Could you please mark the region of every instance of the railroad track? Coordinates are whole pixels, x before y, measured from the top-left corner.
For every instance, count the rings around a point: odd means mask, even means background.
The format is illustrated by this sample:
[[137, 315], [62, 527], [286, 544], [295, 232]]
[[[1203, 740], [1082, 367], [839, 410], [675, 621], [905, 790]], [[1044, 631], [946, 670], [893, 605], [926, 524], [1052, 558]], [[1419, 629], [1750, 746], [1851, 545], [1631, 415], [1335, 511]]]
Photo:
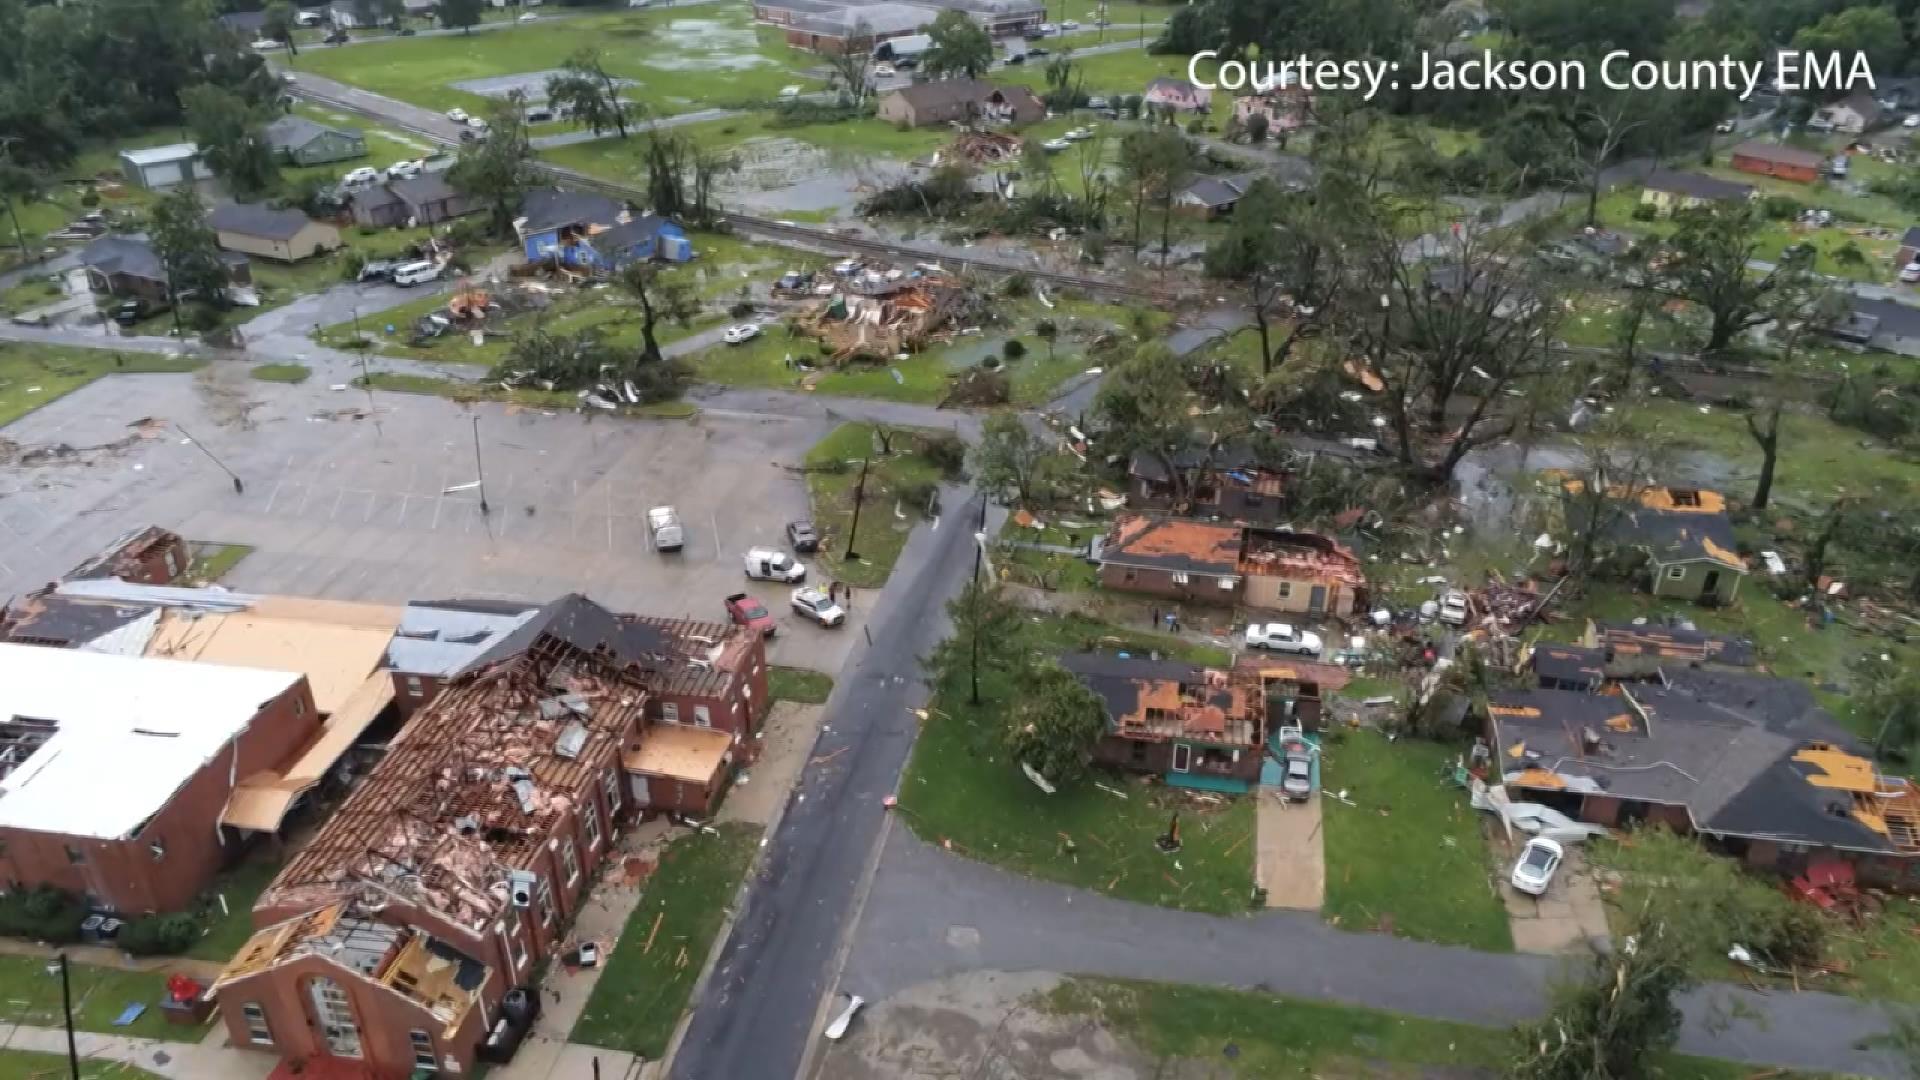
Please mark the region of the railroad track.
[[[882, 255], [889, 258], [936, 264], [963, 273], [973, 271], [1001, 274], [1020, 273], [1035, 281], [1120, 298], [1143, 298], [1159, 295], [1160, 291], [1105, 278], [1059, 272], [1022, 265], [1012, 259], [977, 256], [965, 257], [946, 251], [849, 235], [747, 214], [725, 213], [722, 218], [737, 231], [791, 246], [823, 249], [830, 253], [850, 255]], [[368, 117], [383, 124], [452, 148], [459, 142], [440, 133], [379, 114], [355, 102], [296, 85], [289, 87], [291, 93], [322, 105]], [[642, 188], [580, 173], [574, 170], [536, 160], [533, 167], [545, 178], [645, 205], [649, 194]]]

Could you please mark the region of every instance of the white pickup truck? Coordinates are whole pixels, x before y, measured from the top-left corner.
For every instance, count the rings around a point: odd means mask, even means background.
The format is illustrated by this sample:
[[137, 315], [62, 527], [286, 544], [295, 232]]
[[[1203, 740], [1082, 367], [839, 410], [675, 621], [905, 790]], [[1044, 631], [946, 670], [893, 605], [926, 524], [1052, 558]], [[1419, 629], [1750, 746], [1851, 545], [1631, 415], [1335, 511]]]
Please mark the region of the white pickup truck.
[[675, 508], [670, 505], [652, 507], [647, 513], [648, 528], [653, 547], [657, 551], [679, 551], [684, 543], [684, 530]]

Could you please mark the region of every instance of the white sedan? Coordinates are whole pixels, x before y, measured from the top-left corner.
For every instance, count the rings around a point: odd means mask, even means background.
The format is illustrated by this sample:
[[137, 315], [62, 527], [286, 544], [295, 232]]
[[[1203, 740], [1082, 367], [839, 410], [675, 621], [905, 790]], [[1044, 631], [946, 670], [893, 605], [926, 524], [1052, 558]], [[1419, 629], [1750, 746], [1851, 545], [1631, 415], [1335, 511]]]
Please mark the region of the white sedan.
[[283, 43], [279, 40], [275, 39], [262, 38], [251, 42], [250, 47], [255, 50], [260, 51], [266, 51], [275, 50], [283, 47]]
[[349, 188], [369, 185], [378, 183], [383, 179], [383, 175], [379, 170], [369, 167], [361, 167], [348, 171], [342, 178], [342, 184]]
[[1916, 260], [1905, 265], [1898, 275], [1899, 281], [1905, 283], [1920, 283], [1920, 260]]
[[723, 332], [723, 341], [728, 344], [739, 344], [751, 340], [760, 334], [762, 328], [758, 325], [751, 322], [728, 327]]
[[1289, 624], [1277, 623], [1257, 623], [1249, 625], [1244, 636], [1245, 646], [1249, 649], [1262, 649], [1311, 656], [1318, 656], [1324, 647], [1321, 638], [1314, 633], [1298, 630]]
[[1048, 152], [1059, 152], [1068, 149], [1071, 144], [1067, 140], [1060, 138], [1047, 140], [1041, 144], [1043, 149]]
[[522, 23], [536, 21], [539, 17], [537, 13], [528, 12], [519, 16], [516, 21]]
[[448, 110], [445, 114], [446, 118], [453, 122], [463, 124], [469, 120], [469, 114], [462, 108], [456, 107]]
[[1518, 891], [1535, 896], [1544, 895], [1564, 857], [1564, 850], [1558, 842], [1541, 837], [1534, 837], [1527, 842], [1511, 873], [1510, 883]]

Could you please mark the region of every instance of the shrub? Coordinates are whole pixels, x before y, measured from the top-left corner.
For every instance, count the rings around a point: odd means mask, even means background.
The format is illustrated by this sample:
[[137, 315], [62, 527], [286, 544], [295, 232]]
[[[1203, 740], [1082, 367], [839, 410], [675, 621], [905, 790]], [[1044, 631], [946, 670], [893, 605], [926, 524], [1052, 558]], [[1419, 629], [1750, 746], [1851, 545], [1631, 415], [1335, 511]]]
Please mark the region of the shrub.
[[23, 938], [57, 944], [74, 942], [80, 938], [80, 925], [86, 911], [77, 897], [54, 888], [43, 886], [15, 891], [0, 897], [0, 935]]
[[1777, 195], [1766, 195], [1761, 201], [1760, 206], [1763, 216], [1770, 220], [1792, 220], [1798, 218], [1804, 208], [1800, 202], [1789, 196]]
[[734, 303], [729, 309], [730, 316], [734, 318], [742, 318], [752, 315], [756, 310], [756, 305], [749, 301], [743, 300]]
[[89, 186], [81, 197], [80, 204], [84, 207], [90, 209], [97, 207], [101, 201], [101, 197], [96, 187]]
[[1002, 348], [1003, 355], [1009, 361], [1017, 361], [1026, 355], [1027, 349], [1021, 340], [1014, 338], [1006, 341]]
[[938, 513], [938, 484], [930, 480], [912, 480], [896, 484], [893, 492], [903, 510], [931, 515]]
[[122, 927], [116, 941], [120, 948], [135, 956], [176, 955], [185, 953], [201, 936], [201, 925], [193, 915], [182, 912], [147, 916], [131, 920]]
[[956, 433], [942, 431], [928, 434], [922, 438], [919, 450], [921, 455], [937, 467], [948, 477], [958, 477], [963, 471], [966, 454], [966, 444]]
[[1032, 294], [1032, 281], [1024, 272], [1015, 272], [1007, 277], [1002, 286], [1002, 295], [1009, 299], [1020, 299]]
[[1638, 221], [1653, 221], [1658, 215], [1658, 211], [1653, 204], [1643, 202], [1635, 205], [1632, 210], [1631, 215], [1632, 219]]

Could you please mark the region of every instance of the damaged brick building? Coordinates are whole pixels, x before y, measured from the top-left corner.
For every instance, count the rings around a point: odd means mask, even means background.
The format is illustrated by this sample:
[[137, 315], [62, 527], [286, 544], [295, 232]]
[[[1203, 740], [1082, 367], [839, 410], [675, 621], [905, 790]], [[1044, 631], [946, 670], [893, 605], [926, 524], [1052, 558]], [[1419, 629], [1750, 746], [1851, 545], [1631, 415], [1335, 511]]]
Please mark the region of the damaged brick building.
[[1348, 616], [1363, 608], [1366, 584], [1357, 556], [1329, 537], [1296, 531], [1127, 514], [1115, 518], [1100, 553], [1100, 579], [1105, 588], [1150, 594], [1177, 600], [1232, 605], [1278, 612]]

